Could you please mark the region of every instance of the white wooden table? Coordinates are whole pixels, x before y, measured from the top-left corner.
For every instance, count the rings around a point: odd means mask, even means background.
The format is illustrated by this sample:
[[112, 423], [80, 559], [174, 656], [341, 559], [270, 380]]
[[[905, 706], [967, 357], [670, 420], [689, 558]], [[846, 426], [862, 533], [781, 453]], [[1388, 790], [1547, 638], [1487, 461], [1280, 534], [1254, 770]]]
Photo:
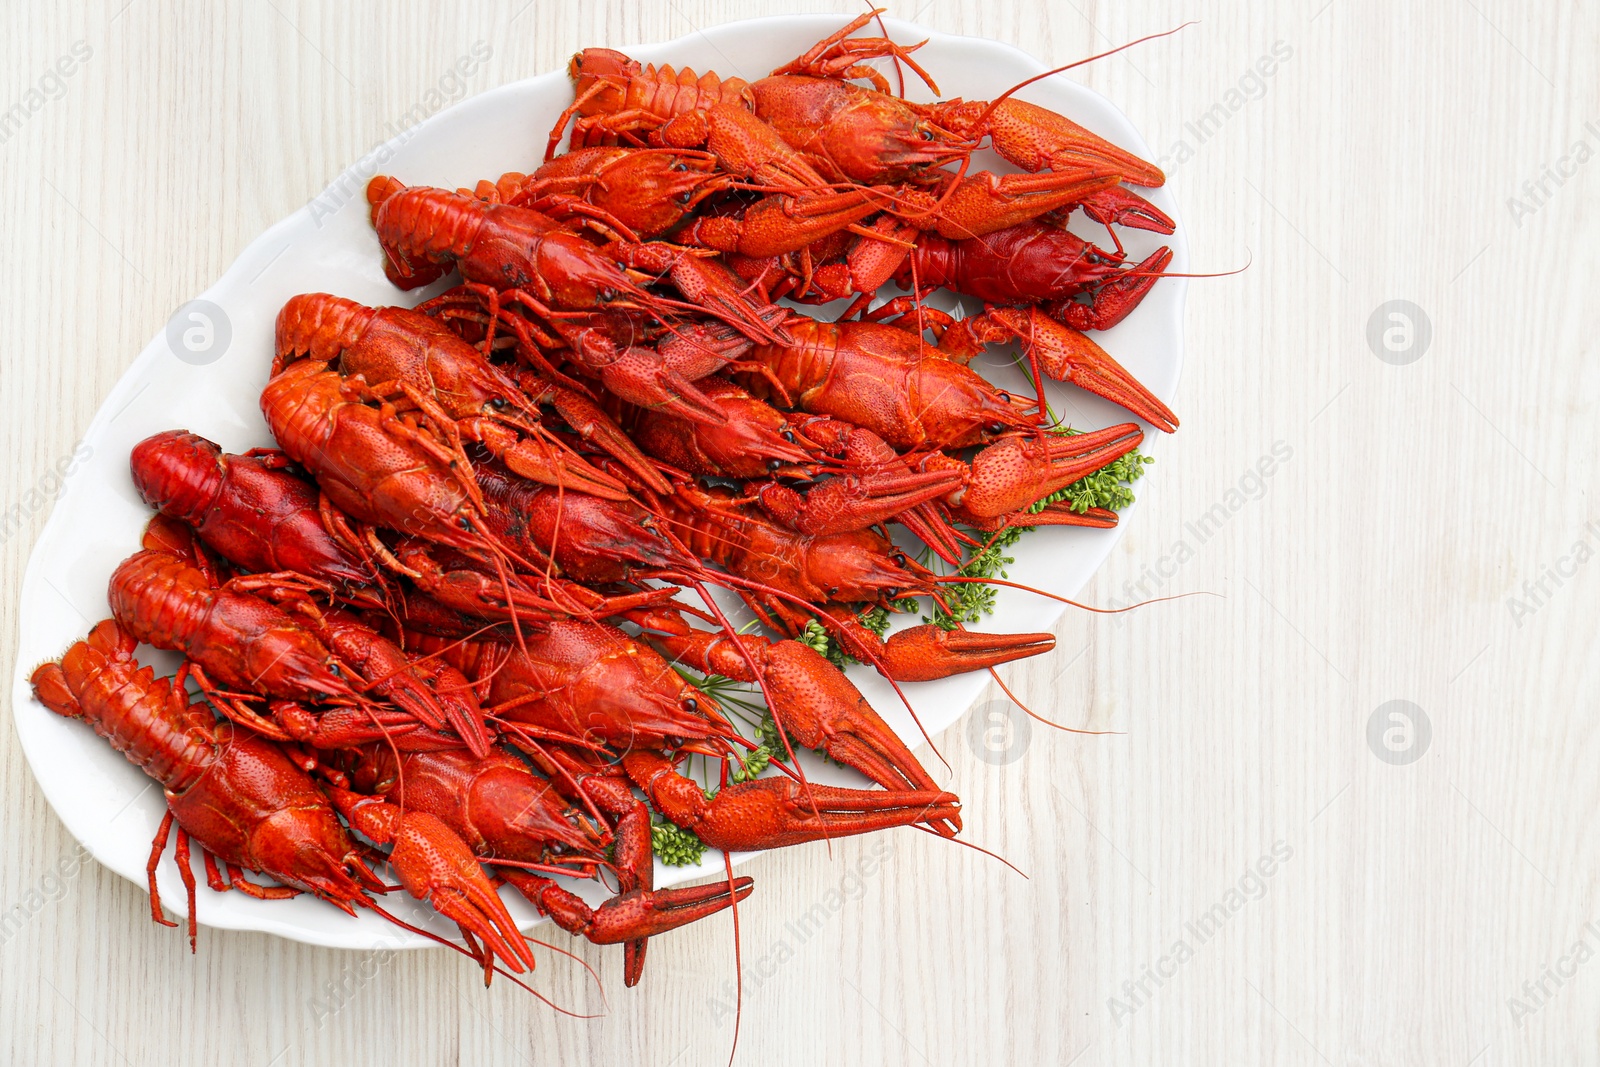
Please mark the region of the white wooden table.
[[[1471, 1063], [1597, 1063], [1600, 984], [1595, 704], [1600, 692], [1595, 446], [1595, 166], [1600, 143], [1599, 15], [1584, 6], [1300, 0], [1271, 4], [890, 0], [893, 13], [941, 30], [1007, 39], [1057, 64], [1195, 17], [1199, 26], [1079, 71], [1161, 146], [1200, 270], [1250, 269], [1191, 288], [1179, 437], [1151, 474], [1145, 507], [1086, 595], [1103, 604], [1179, 592], [1214, 592], [1113, 617], [1066, 616], [1056, 656], [1006, 672], [1026, 701], [1104, 737], [956, 729], [939, 739], [973, 840], [1003, 853], [1030, 875], [910, 832], [789, 850], [752, 866], [760, 892], [741, 917], [746, 974], [740, 1063]], [[49, 507], [50, 475], [135, 352], [259, 232], [318, 193], [481, 40], [493, 46], [467, 93], [558, 67], [577, 47], [658, 41], [739, 16], [790, 10], [781, 0], [406, 5], [269, 0], [230, 7], [114, 0], [93, 7], [8, 4], [0, 41], [5, 119], [0, 350], [4, 603], [15, 604], [24, 561]], [[467, 963], [446, 952], [411, 952], [385, 962], [259, 936], [203, 931], [195, 957], [179, 933], [151, 925], [144, 891], [78, 858], [26, 767], [9, 722], [0, 727], [0, 1061], [13, 1064], [724, 1063], [731, 1038], [732, 943], [726, 915], [655, 942], [643, 987], [623, 990], [619, 954], [574, 942], [610, 990], [607, 1017], [561, 1018], [504, 984], [484, 992]], [[569, 960], [545, 961], [544, 986], [565, 1004], [600, 1009]], [[5, 612], [0, 660], [16, 654], [13, 613]], [[854, 14], [845, 0], [806, 4]]]

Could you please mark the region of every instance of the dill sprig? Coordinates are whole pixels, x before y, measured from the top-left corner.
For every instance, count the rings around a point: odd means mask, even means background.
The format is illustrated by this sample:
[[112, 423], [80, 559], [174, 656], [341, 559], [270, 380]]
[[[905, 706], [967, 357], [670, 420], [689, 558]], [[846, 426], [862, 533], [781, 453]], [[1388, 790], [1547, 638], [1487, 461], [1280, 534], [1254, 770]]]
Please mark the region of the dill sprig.
[[671, 866], [687, 866], [699, 864], [707, 847], [693, 832], [669, 822], [653, 822], [651, 828], [652, 851], [665, 864]]
[[729, 773], [730, 780], [735, 784], [754, 780], [763, 772], [781, 749], [773, 749], [764, 743], [756, 748], [747, 752], [741, 757], [736, 756], [734, 760], [736, 764]]
[[[973, 582], [944, 585], [940, 590], [940, 598], [945, 604], [934, 601], [931, 615], [923, 615], [923, 622], [932, 622], [946, 630], [954, 630], [958, 624], [976, 623], [994, 612], [996, 593], [995, 587]], [[998, 532], [968, 559], [954, 574], [962, 577], [977, 578], [1009, 577], [1005, 568], [1014, 562], [1014, 558], [1004, 552], [1033, 527], [1009, 527]]]

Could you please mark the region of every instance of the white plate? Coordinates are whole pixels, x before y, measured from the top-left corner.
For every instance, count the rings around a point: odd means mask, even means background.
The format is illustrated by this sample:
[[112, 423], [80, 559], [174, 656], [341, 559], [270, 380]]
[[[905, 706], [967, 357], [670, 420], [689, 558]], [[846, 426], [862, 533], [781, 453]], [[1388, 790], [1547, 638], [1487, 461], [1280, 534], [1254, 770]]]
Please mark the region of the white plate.
[[[453, 187], [538, 165], [551, 121], [573, 98], [564, 70], [500, 87], [441, 112], [365, 157], [322, 195], [254, 241], [202, 299], [222, 309], [232, 339], [202, 366], [164, 332], [144, 349], [101, 407], [83, 439], [92, 454], [73, 471], [31, 558], [23, 583], [19, 658], [12, 692], [15, 721], [27, 757], [55, 812], [101, 863], [143, 887], [150, 842], [164, 809], [160, 788], [84, 725], [55, 716], [33, 699], [27, 678], [36, 665], [59, 654], [108, 613], [105, 582], [118, 562], [134, 551], [150, 512], [133, 490], [126, 463], [132, 445], [151, 433], [176, 427], [198, 432], [233, 452], [272, 443], [256, 403], [268, 373], [274, 316], [290, 295], [324, 290], [372, 304], [417, 303], [438, 287], [403, 295], [385, 281], [363, 194], [367, 178], [380, 171], [409, 183]], [[430, 943], [369, 913], [353, 919], [308, 896], [276, 903], [208, 890], [200, 881], [199, 919], [211, 927], [269, 932], [308, 943], [345, 948], [420, 947]], [[666, 44], [627, 49], [637, 59], [757, 78], [843, 25], [838, 15], [776, 17], [731, 23]], [[889, 34], [904, 43], [931, 38], [917, 58], [936, 76], [945, 97], [990, 98], [1045, 67], [1022, 51], [995, 42], [935, 33], [888, 19]], [[1181, 365], [1183, 279], [1161, 281], [1130, 319], [1099, 337], [1103, 345], [1159, 397], [1173, 397]], [[1080, 589], [1120, 536], [1118, 530], [1042, 530], [1017, 546], [1011, 578], [1068, 596]], [[1027, 87], [1020, 96], [1056, 110], [1148, 159], [1148, 146], [1122, 114], [1101, 96], [1060, 76]], [[950, 727], [989, 683], [987, 673], [905, 687], [930, 735]], [[1007, 631], [1049, 630], [1062, 611], [1059, 603], [1002, 589], [997, 616]], [[1052, 401], [1083, 429], [1125, 420], [1122, 411], [1078, 390], [1057, 388]], [[877, 676], [858, 667], [851, 674], [894, 728], [914, 747], [922, 741], [909, 716]], [[1136, 260], [1166, 242], [1175, 250], [1172, 271], [1188, 269], [1182, 227], [1171, 239], [1131, 231], [1124, 239]], [[658, 867], [656, 884], [666, 886], [721, 872], [721, 856], [710, 853], [700, 869]], [[163, 901], [172, 911], [184, 911], [185, 894], [169, 859], [158, 874]], [[507, 900], [520, 921], [536, 922], [533, 910], [508, 890]], [[1081, 709], [1044, 707], [1042, 711], [1070, 724]], [[1175, 216], [1171, 194], [1155, 189], [1149, 199]], [[1009, 358], [991, 357], [997, 381], [1009, 372]], [[429, 928], [454, 937], [454, 928], [435, 920]], [[1136, 488], [1148, 493], [1155, 479], [1147, 476]], [[812, 776], [826, 781], [828, 772], [813, 765]]]

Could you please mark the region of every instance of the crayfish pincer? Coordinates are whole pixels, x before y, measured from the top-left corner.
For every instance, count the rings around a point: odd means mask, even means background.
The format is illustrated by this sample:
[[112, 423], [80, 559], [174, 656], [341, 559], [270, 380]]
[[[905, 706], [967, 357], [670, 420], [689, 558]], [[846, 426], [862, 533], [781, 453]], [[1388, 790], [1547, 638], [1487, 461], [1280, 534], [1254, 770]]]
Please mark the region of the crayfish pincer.
[[[317, 783], [278, 746], [218, 720], [203, 703], [190, 704], [183, 687], [184, 671], [167, 681], [134, 660], [135, 638], [109, 619], [69, 649], [60, 661], [40, 665], [30, 679], [38, 700], [57, 714], [84, 720], [163, 787], [168, 810], [156, 835], [148, 872], [152, 917], [163, 925], [175, 925], [162, 916], [155, 871], [174, 822], [178, 824], [177, 862], [187, 893], [190, 946], [196, 938], [195, 882], [190, 862], [190, 839], [200, 846], [212, 890], [235, 889], [263, 899], [283, 899], [307, 891], [352, 915], [361, 906], [393, 918], [367, 895], [387, 890]], [[496, 959], [517, 974], [535, 967], [531, 951], [464, 843], [435, 817], [387, 805], [385, 811], [361, 811], [357, 827], [375, 842], [395, 844], [387, 859], [412, 895], [427, 901], [485, 947], [473, 956], [490, 969]], [[267, 875], [282, 884], [264, 887], [243, 877], [245, 870]], [[216, 861], [228, 869], [225, 882]]]

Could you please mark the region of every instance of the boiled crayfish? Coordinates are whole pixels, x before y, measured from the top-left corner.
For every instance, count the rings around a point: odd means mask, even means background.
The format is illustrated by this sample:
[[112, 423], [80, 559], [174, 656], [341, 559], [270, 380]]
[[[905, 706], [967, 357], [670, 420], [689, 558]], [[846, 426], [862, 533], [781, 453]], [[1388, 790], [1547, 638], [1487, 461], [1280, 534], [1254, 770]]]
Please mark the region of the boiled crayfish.
[[[414, 308], [373, 306], [323, 292], [294, 296], [281, 308], [261, 411], [277, 446], [234, 453], [183, 429], [150, 436], [131, 452], [133, 485], [158, 515], [109, 582], [110, 619], [32, 675], [36, 695], [52, 711], [85, 721], [163, 786], [167, 808], [149, 863], [152, 916], [163, 919], [154, 876], [173, 823], [194, 941], [197, 844], [210, 886], [272, 899], [308, 892], [349, 913], [385, 910], [381, 865], [453, 923], [486, 976], [530, 971], [534, 957], [495, 889], [503, 881], [564, 929], [595, 944], [623, 944], [626, 984], [640, 980], [648, 939], [737, 905], [753, 885], [733, 875], [696, 888], [656, 888], [653, 846], [751, 851], [907, 826], [953, 838], [962, 828], [959, 798], [941, 788], [840, 667], [848, 658], [872, 665], [897, 685], [986, 669], [1050, 650], [1051, 634], [971, 632], [954, 601], [995, 574], [998, 549], [1034, 525], [1112, 527], [1146, 429], [1134, 421], [1078, 433], [1049, 421], [1044, 381], [1068, 381], [1171, 433], [1177, 416], [1088, 333], [1131, 315], [1172, 261], [1168, 248], [1133, 263], [1114, 227], [1173, 233], [1173, 221], [1131, 188], [1161, 185], [1161, 171], [1056, 113], [1017, 99], [912, 103], [870, 61], [904, 63], [937, 93], [910, 46], [856, 34], [873, 11], [756, 82], [639, 64], [620, 52], [588, 48], [571, 61], [575, 101], [555, 122], [542, 165], [451, 190], [374, 177], [367, 192], [385, 276], [403, 291], [456, 275], [459, 282]], [[974, 369], [988, 346], [1019, 341], [1035, 395], [999, 388]], [[871, 789], [812, 783], [795, 752], [811, 749], [861, 774]], [[161, 679], [134, 657], [139, 641], [181, 655], [177, 675]], [[1077, 210], [1112, 233], [1115, 251], [1099, 248], [1066, 227]], [[981, 305], [961, 318], [923, 304], [940, 287]], [[887, 618], [920, 599], [936, 618], [886, 634]], [[987, 142], [1016, 173], [970, 172], [971, 155]], [[797, 314], [792, 303], [851, 302], [833, 322]], [[711, 587], [733, 594], [756, 620], [741, 629]], [[573, 891], [584, 880], [608, 886], [597, 906]]]

